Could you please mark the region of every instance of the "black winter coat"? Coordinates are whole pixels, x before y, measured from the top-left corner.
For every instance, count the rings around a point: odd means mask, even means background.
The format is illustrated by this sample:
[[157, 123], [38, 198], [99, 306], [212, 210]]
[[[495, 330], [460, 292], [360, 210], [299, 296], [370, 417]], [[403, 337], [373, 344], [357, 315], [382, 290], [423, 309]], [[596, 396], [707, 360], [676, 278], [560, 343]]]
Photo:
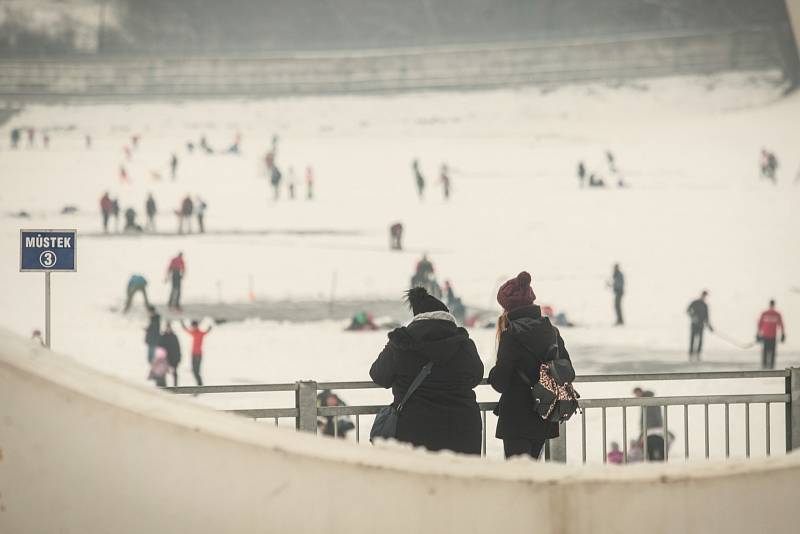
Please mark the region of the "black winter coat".
[[509, 328], [501, 334], [498, 349], [497, 362], [494, 368], [490, 371], [488, 381], [501, 395], [496, 412], [499, 416], [495, 436], [500, 439], [528, 439], [532, 440], [556, 438], [559, 434], [558, 424], [545, 421], [533, 411], [531, 388], [523, 380], [518, 371], [522, 371], [533, 383], [538, 382], [539, 369], [551, 346], [557, 341], [561, 357], [570, 358], [562, 339], [547, 317], [542, 317], [540, 307], [533, 305], [514, 310], [508, 314]]
[[389, 333], [389, 341], [370, 369], [370, 375], [374, 382], [386, 388], [392, 387], [395, 406], [401, 401], [407, 390], [424, 365], [430, 361], [434, 362], [431, 372], [409, 399], [399, 417], [397, 431], [397, 439], [434, 451], [445, 449], [466, 454], [481, 454], [481, 417], [473, 389], [482, 381], [484, 368], [474, 343], [469, 337], [467, 331], [449, 320], [433, 319], [418, 319], [406, 327], [397, 328]]
[[167, 354], [167, 360], [171, 367], [177, 367], [177, 366], [181, 360], [181, 352], [179, 340], [174, 332], [172, 333], [165, 333], [160, 337], [158, 345], [166, 350]]
[[155, 345], [158, 343], [160, 336], [160, 328], [161, 316], [158, 314], [154, 314], [150, 319], [148, 326], [146, 329], [145, 342], [148, 345]]

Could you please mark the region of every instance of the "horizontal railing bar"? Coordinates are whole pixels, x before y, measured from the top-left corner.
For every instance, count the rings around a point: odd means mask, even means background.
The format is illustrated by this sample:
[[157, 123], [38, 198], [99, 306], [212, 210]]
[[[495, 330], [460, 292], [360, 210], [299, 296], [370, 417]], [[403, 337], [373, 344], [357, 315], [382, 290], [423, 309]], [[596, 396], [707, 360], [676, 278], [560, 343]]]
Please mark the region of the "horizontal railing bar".
[[317, 409], [317, 415], [322, 416], [333, 416], [356, 415], [367, 415], [376, 414], [386, 405], [366, 405], [364, 406], [341, 406], [319, 407]]
[[[597, 375], [582, 375], [575, 378], [574, 383], [611, 382], [644, 381], [700, 380], [723, 379], [747, 379], [770, 378], [783, 378], [787, 376], [787, 370], [768, 370], [766, 371], [731, 371], [687, 373], [653, 373]], [[284, 384], [256, 384], [168, 387], [163, 389], [178, 394], [190, 394], [266, 392], [293, 391], [297, 388], [293, 382]], [[383, 387], [369, 381], [347, 381], [343, 382], [320, 382], [316, 385], [319, 390], [326, 389], [346, 390], [351, 389], [374, 389]], [[479, 385], [488, 385], [488, 381], [484, 378]]]
[[295, 391], [296, 386], [293, 382], [286, 384], [255, 384], [233, 385], [192, 386], [166, 387], [165, 390], [178, 394], [189, 394], [228, 393], [264, 392]]
[[633, 381], [657, 381], [690, 380], [731, 379], [754, 378], [785, 378], [789, 372], [785, 370], [768, 370], [764, 371], [731, 371], [709, 372], [685, 373], [649, 373], [627, 374], [585, 375], [577, 376], [574, 382], [610, 382]]
[[319, 390], [328, 389], [344, 390], [349, 389], [359, 389], [380, 388], [384, 387], [369, 381], [349, 381], [347, 382], [320, 382], [316, 385]]
[[295, 408], [273, 408], [271, 409], [246, 409], [222, 410], [225, 412], [245, 416], [251, 418], [268, 418], [291, 417], [298, 417], [298, 410]]
[[[580, 399], [581, 408], [602, 408], [656, 406], [720, 404], [760, 403], [777, 402], [789, 402], [791, 397], [787, 394], [758, 394], [754, 395], [723, 395], [701, 396], [658, 397], [595, 399]], [[317, 414], [323, 416], [366, 415], [375, 414], [386, 405], [370, 405], [366, 406], [351, 406], [317, 407]], [[497, 402], [478, 402], [480, 411], [491, 411], [497, 406]]]
[[720, 395], [698, 396], [654, 397], [615, 398], [605, 399], [583, 399], [579, 401], [581, 407], [586, 408], [633, 406], [648, 406], [697, 405], [732, 404], [778, 402], [790, 403], [790, 394], [755, 394], [753, 395]]

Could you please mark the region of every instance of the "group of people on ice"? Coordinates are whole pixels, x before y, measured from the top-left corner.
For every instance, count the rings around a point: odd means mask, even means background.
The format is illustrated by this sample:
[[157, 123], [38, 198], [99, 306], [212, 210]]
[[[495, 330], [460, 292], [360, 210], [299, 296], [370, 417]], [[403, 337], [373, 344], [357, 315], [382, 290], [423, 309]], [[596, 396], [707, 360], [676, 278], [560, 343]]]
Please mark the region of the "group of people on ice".
[[[297, 175], [293, 166], [289, 166], [285, 180], [283, 173], [278, 166], [277, 159], [278, 137], [273, 135], [271, 147], [264, 157], [264, 165], [267, 177], [273, 189], [273, 200], [278, 201], [281, 195], [281, 191], [285, 181], [287, 192], [287, 196], [289, 200], [294, 200], [298, 197], [300, 193], [298, 189]], [[305, 170], [304, 180], [305, 186], [305, 196], [306, 200], [313, 200], [315, 179], [313, 168], [309, 164]]]
[[[412, 171], [418, 196], [420, 200], [424, 200], [426, 184], [426, 180], [420, 168], [419, 161], [418, 159], [414, 159], [412, 163]], [[443, 199], [446, 201], [449, 200], [451, 193], [451, 171], [446, 163], [442, 163], [439, 172], [439, 182], [442, 188]]]
[[[196, 217], [198, 233], [205, 233], [205, 215], [208, 205], [200, 196], [195, 196], [194, 201], [188, 193], [182, 200], [178, 208], [173, 211], [178, 219], [178, 234], [192, 233], [192, 220]], [[132, 206], [125, 209], [124, 216], [124, 225], [121, 232], [129, 233], [156, 232], [156, 217], [158, 213], [157, 203], [152, 193], [148, 193], [144, 208], [146, 219], [143, 227], [137, 220], [138, 214]], [[120, 206], [118, 198], [110, 198], [109, 192], [105, 192], [100, 200], [100, 208], [104, 233], [109, 233], [109, 222], [113, 219], [115, 233], [120, 232], [119, 224]]]
[[[145, 342], [147, 349], [147, 360], [150, 367], [148, 376], [149, 380], [154, 380], [158, 387], [167, 387], [167, 375], [171, 374], [173, 381], [173, 386], [178, 386], [178, 368], [182, 358], [180, 341], [173, 329], [170, 321], [166, 321], [162, 331], [161, 326], [161, 317], [154, 306], [147, 305], [149, 321], [145, 331]], [[198, 320], [192, 320], [188, 328], [184, 322], [180, 321], [181, 328], [191, 339], [191, 364], [193, 376], [198, 387], [203, 385], [201, 370], [204, 340], [213, 327], [202, 329]]]
[[[578, 161], [577, 174], [579, 181], [579, 187], [602, 188], [607, 186], [606, 182], [602, 175], [599, 171], [588, 171], [584, 161]], [[615, 179], [617, 187], [621, 188], [628, 187], [622, 175], [618, 170], [614, 154], [609, 149], [605, 153], [606, 162], [609, 175]]]
[[[170, 291], [167, 305], [170, 310], [182, 313], [181, 300], [182, 285], [186, 270], [183, 253], [180, 252], [169, 261], [164, 281], [166, 283], [170, 283]], [[127, 313], [130, 309], [134, 298], [138, 293], [142, 294], [145, 307], [150, 307], [151, 303], [147, 293], [148, 280], [140, 274], [133, 274], [128, 281], [126, 291], [126, 298], [123, 313]]]

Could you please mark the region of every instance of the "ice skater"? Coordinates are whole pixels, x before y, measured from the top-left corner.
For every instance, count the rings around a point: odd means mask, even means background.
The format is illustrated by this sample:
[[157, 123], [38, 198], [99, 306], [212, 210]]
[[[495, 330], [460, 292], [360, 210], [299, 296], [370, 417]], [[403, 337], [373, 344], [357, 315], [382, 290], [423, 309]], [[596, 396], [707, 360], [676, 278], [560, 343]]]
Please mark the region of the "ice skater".
[[152, 194], [153, 193], [149, 193], [147, 198], [145, 207], [146, 213], [146, 228], [148, 231], [155, 232], [156, 231], [155, 218], [157, 211], [156, 203]]
[[690, 340], [689, 355], [690, 361], [700, 361], [702, 350], [704, 329], [708, 327], [709, 331], [713, 332], [714, 330], [709, 321], [709, 312], [706, 300], [708, 294], [708, 290], [703, 290], [699, 298], [691, 302], [687, 309], [691, 324], [690, 331]]
[[198, 226], [199, 233], [205, 233], [204, 218], [207, 207], [206, 203], [199, 195], [196, 199], [196, 211]]
[[417, 159], [415, 159], [412, 164], [412, 168], [414, 175], [419, 198], [422, 200], [424, 199], [425, 180], [419, 168], [419, 164]]
[[178, 255], [172, 258], [168, 266], [165, 282], [171, 281], [171, 289], [168, 301], [168, 307], [177, 311], [182, 311], [180, 302], [182, 281], [185, 275], [185, 263], [182, 252], [179, 252]]
[[768, 309], [763, 312], [760, 317], [757, 328], [756, 340], [762, 344], [762, 369], [774, 369], [775, 365], [777, 336], [778, 328], [781, 331], [780, 342], [784, 343], [786, 338], [785, 329], [781, 314], [775, 308], [775, 300], [770, 300]]
[[280, 186], [282, 179], [282, 173], [277, 167], [273, 165], [271, 170], [270, 177], [271, 184], [273, 188], [273, 200], [278, 202], [280, 191]]
[[449, 200], [450, 196], [451, 181], [450, 177], [450, 173], [447, 164], [443, 163], [441, 167], [440, 174], [440, 179], [443, 189], [443, 194], [445, 201]]
[[771, 180], [775, 185], [777, 182], [777, 176], [778, 160], [774, 153], [769, 151], [765, 148], [762, 148], [760, 161], [761, 179], [765, 178]]
[[192, 225], [191, 221], [194, 210], [194, 204], [190, 195], [187, 194], [183, 200], [178, 214], [179, 218], [179, 234], [184, 234], [184, 223], [188, 232], [188, 233], [192, 234]]
[[108, 234], [108, 224], [112, 211], [113, 203], [108, 193], [109, 192], [105, 192], [100, 200], [100, 205], [102, 218], [103, 232]]
[[614, 295], [614, 306], [616, 317], [616, 321], [615, 325], [620, 326], [624, 324], [622, 309], [622, 299], [624, 295], [625, 283], [625, 279], [624, 275], [621, 271], [618, 263], [615, 263], [613, 269], [611, 285]]
[[170, 171], [171, 181], [175, 181], [177, 176], [178, 158], [176, 154], [172, 153], [170, 161]]
[[188, 329], [182, 321], [181, 324], [182, 328], [192, 337], [192, 348], [191, 352], [192, 360], [192, 369], [194, 377], [198, 386], [202, 386], [203, 384], [202, 378], [200, 373], [202, 361], [203, 353], [202, 349], [205, 336], [214, 328], [210, 326], [204, 331], [199, 328], [199, 322], [196, 320], [192, 320], [190, 327]]
[[397, 222], [390, 226], [390, 250], [402, 250], [403, 223]]
[[307, 166], [305, 175], [306, 189], [306, 200], [313, 200], [314, 194], [314, 185], [315, 179], [313, 170], [311, 166]]
[[118, 199], [112, 199], [110, 214], [114, 220], [114, 229], [115, 233], [119, 233], [119, 222], [120, 208]]

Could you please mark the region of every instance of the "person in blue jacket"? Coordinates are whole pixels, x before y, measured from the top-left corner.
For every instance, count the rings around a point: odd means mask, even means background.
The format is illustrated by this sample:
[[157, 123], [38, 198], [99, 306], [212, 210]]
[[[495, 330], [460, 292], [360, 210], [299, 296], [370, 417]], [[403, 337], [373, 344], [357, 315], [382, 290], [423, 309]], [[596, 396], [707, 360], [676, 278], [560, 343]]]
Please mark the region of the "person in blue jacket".
[[146, 292], [147, 280], [141, 275], [135, 274], [130, 277], [127, 287], [127, 294], [124, 312], [128, 312], [131, 306], [133, 298], [137, 293], [141, 292], [143, 296], [146, 308], [150, 306], [149, 300]]

